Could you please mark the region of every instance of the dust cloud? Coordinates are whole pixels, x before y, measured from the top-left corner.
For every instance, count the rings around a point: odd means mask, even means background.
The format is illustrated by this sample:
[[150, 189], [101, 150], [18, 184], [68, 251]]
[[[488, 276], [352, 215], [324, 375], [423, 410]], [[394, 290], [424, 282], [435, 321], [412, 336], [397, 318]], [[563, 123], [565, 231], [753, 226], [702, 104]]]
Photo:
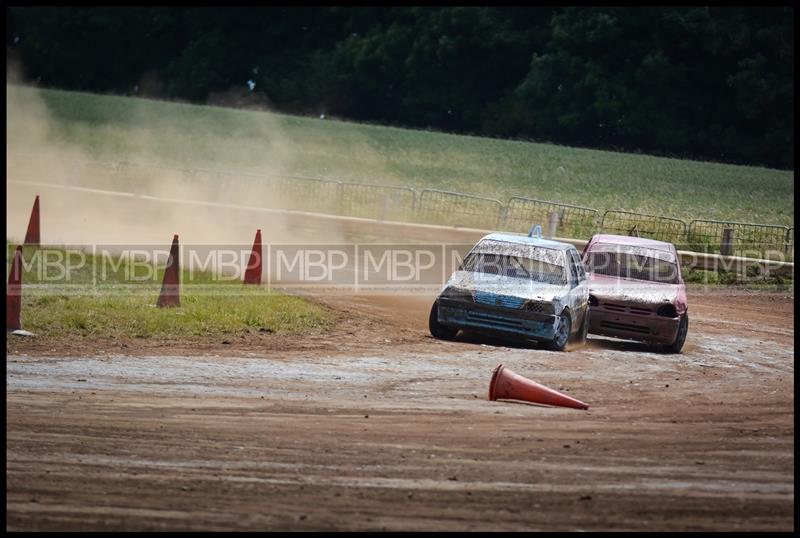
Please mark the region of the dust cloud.
[[[24, 237], [34, 198], [40, 195], [42, 242], [49, 245], [164, 245], [168, 246], [174, 233], [180, 235], [181, 244], [202, 244], [251, 246], [257, 227], [261, 229], [265, 243], [288, 243], [311, 240], [321, 243], [345, 242], [336, 225], [299, 238], [296, 223], [278, 212], [204, 205], [203, 201], [279, 209], [292, 206], [296, 201], [288, 198], [309, 195], [302, 192], [281, 196], [262, 176], [291, 174], [301, 156], [283, 135], [279, 117], [263, 114], [256, 132], [248, 131], [246, 140], [238, 138], [237, 125], [229, 125], [230, 139], [219, 135], [220, 126], [200, 122], [182, 123], [180, 118], [192, 114], [189, 108], [172, 121], [159, 116], [151, 107], [133, 105], [133, 112], [112, 126], [56, 118], [36, 88], [25, 84], [17, 67], [10, 65], [7, 71], [7, 241], [18, 242]], [[253, 175], [217, 174], [200, 171], [189, 173], [181, 169], [210, 169], [208, 155], [220, 144], [229, 160], [217, 169], [252, 171]], [[93, 136], [105, 137], [105, 147], [116, 147], [113, 155], [94, 156], [90, 143]], [[110, 195], [96, 190], [127, 192], [135, 195]], [[187, 203], [151, 199], [147, 197], [194, 201]], [[175, 140], [175, 147], [163, 148], [164, 140]], [[93, 189], [83, 191], [69, 190], [62, 187]], [[58, 188], [37, 183], [57, 184]], [[238, 169], [233, 162], [244, 163]], [[127, 162], [137, 165], [118, 165]]]

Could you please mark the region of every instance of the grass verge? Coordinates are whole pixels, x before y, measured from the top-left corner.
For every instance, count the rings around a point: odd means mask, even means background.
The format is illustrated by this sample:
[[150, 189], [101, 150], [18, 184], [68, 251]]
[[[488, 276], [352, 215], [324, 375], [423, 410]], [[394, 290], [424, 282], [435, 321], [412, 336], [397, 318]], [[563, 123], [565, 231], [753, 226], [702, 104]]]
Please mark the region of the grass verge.
[[301, 331], [326, 328], [330, 320], [324, 310], [300, 298], [281, 294], [262, 288], [237, 290], [235, 294], [203, 292], [199, 294], [190, 287], [182, 292], [180, 308], [158, 308], [154, 306], [158, 293], [127, 292], [120, 290], [111, 290], [93, 295], [24, 295], [22, 303], [23, 328], [38, 334], [57, 334], [64, 337], [159, 338], [177, 338], [239, 336], [246, 334]]
[[[62, 248], [38, 249], [26, 246], [24, 253], [23, 285], [21, 315], [23, 328], [44, 337], [55, 337], [66, 340], [76, 338], [116, 338], [125, 339], [148, 338], [183, 339], [234, 337], [251, 334], [298, 332], [327, 329], [332, 323], [332, 317], [325, 309], [302, 298], [283, 294], [260, 286], [245, 286], [238, 282], [214, 280], [210, 273], [182, 272], [181, 306], [172, 308], [154, 307], [160, 292], [163, 269], [122, 258], [106, 260], [84, 252]], [[116, 270], [107, 272], [102, 280], [97, 280], [97, 269], [104, 260], [113, 262]], [[7, 276], [10, 270], [15, 248], [7, 243]], [[43, 269], [44, 252], [51, 264]], [[133, 277], [141, 277], [147, 269], [147, 277], [137, 281]], [[62, 261], [60, 265], [54, 262], [60, 253]]]

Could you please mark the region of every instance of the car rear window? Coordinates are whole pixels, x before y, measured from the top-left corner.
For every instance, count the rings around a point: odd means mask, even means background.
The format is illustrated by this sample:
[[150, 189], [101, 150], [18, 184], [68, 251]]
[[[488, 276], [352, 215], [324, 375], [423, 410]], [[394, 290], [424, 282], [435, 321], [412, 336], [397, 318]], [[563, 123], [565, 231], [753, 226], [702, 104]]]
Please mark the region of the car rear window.
[[679, 269], [673, 254], [669, 252], [627, 245], [598, 244], [590, 251], [586, 265], [589, 271], [593, 273], [621, 278], [649, 281], [663, 283], [679, 283]]

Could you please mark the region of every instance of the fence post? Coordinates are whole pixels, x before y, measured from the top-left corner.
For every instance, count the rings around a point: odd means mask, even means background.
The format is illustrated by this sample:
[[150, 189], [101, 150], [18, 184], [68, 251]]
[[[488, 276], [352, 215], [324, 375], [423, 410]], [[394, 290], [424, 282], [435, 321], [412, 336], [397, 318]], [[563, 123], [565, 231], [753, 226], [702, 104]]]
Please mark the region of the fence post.
[[559, 220], [559, 215], [557, 211], [553, 211], [548, 214], [548, 224], [547, 233], [548, 237], [552, 238], [556, 236], [557, 229]]
[[334, 214], [338, 214], [342, 215], [347, 213], [344, 213], [344, 189], [342, 181], [336, 181], [336, 206]]
[[497, 223], [497, 230], [501, 230], [506, 228], [508, 219], [508, 213], [509, 209], [507, 204], [505, 204], [500, 208]]
[[790, 241], [790, 236], [793, 236], [793, 228], [787, 228], [784, 239], [784, 255], [789, 256], [790, 246], [793, 242], [793, 238], [791, 242]]
[[389, 194], [384, 194], [383, 198], [383, 202], [381, 211], [381, 215], [379, 219], [381, 221], [385, 221], [388, 210], [390, 200], [389, 198]]
[[732, 248], [733, 242], [734, 232], [733, 228], [723, 228], [723, 237], [720, 252], [723, 255], [728, 255], [728, 256], [732, 254]]

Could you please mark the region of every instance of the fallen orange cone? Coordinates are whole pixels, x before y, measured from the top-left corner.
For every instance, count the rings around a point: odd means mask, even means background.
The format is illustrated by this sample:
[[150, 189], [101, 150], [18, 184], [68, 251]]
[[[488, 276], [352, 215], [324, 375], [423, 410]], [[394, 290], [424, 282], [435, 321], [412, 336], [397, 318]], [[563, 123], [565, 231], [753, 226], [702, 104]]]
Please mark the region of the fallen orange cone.
[[179, 242], [178, 236], [176, 233], [173, 239], [167, 264], [164, 275], [161, 292], [157, 304], [158, 307], [165, 307], [180, 306], [180, 291]]
[[578, 409], [588, 409], [588, 405], [554, 390], [541, 385], [515, 373], [501, 364], [494, 369], [489, 388], [489, 400], [494, 401], [498, 399], [513, 399], [555, 406], [560, 406]]
[[21, 298], [22, 276], [22, 246], [17, 246], [15, 252], [14, 258], [10, 274], [9, 274], [7, 290], [7, 331], [13, 331], [21, 329]]

